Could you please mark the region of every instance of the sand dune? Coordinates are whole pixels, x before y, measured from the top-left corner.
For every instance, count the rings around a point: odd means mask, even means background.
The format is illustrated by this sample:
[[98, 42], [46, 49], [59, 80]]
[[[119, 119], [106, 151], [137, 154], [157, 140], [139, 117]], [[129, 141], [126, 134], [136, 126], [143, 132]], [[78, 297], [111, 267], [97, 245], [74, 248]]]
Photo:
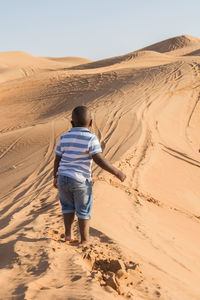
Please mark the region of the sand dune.
[[[183, 35], [166, 40], [149, 46], [144, 48], [137, 51], [132, 52], [125, 55], [115, 57], [102, 60], [95, 62], [88, 63], [77, 66], [72, 67], [71, 69], [78, 70], [106, 67], [115, 65], [115, 68], [122, 68], [126, 67], [122, 64], [127, 64], [127, 67], [131, 67], [138, 68], [144, 67], [148, 65], [148, 67], [153, 66], [161, 65], [166, 63], [173, 62], [177, 60], [176, 56], [189, 55], [198, 55], [199, 51], [200, 43], [200, 39], [187, 35]], [[190, 53], [191, 49], [194, 51]]]
[[191, 52], [186, 55], [188, 55], [199, 56], [200, 54], [200, 49], [198, 49], [196, 50]]
[[57, 58], [51, 57], [42, 57], [48, 60], [50, 60], [60, 62], [68, 63], [72, 65], [79, 65], [84, 63], [88, 63], [92, 61], [91, 60], [83, 58], [77, 57], [61, 57]]
[[[121, 56], [95, 62], [90, 62], [77, 58], [37, 58], [25, 53], [0, 53], [1, 80], [0, 89], [0, 157], [1, 165], [0, 198], [1, 204], [0, 231], [0, 299], [109, 299], [137, 299], [196, 300], [200, 298], [199, 281], [200, 256], [199, 251], [200, 217], [199, 190], [200, 154], [199, 118], [200, 112], [199, 100], [200, 60], [198, 54], [191, 54], [200, 48], [200, 39], [188, 36], [181, 36], [155, 44], [144, 49]], [[91, 223], [91, 246], [82, 249], [65, 243], [63, 239], [63, 228], [61, 211], [56, 190], [52, 187], [52, 172], [55, 149], [59, 136], [70, 128], [71, 112], [72, 108], [80, 104], [87, 104], [92, 112], [94, 121], [93, 130], [100, 139], [104, 155], [128, 175], [126, 181], [122, 184], [110, 175], [94, 166], [94, 205]], [[76, 222], [73, 229], [75, 237], [79, 234]], [[20, 73], [22, 69], [26, 70], [26, 76]]]
[[35, 57], [25, 52], [19, 51], [13, 52], [0, 52], [0, 83], [8, 81], [31, 76], [36, 73], [45, 72], [56, 70], [61, 70], [77, 65], [85, 63], [91, 61], [83, 58], [73, 57], [56, 58], [44, 57]]
[[85, 64], [80, 65], [71, 67], [70, 69], [73, 70], [80, 70], [89, 69], [104, 68], [103, 71], [106, 71], [114, 69], [129, 68], [133, 68], [131, 67], [138, 68], [145, 67], [148, 63], [148, 66], [153, 66], [160, 65], [174, 61], [176, 60], [171, 57], [171, 56], [155, 52], [156, 51], [137, 51], [124, 55], [115, 57], [102, 60]]
[[188, 53], [188, 50], [195, 49], [199, 48], [200, 44], [200, 39], [192, 36], [186, 35], [181, 35], [183, 36], [179, 36], [162, 41], [149, 46], [142, 49], [140, 50], [149, 50], [156, 51], [160, 53], [166, 53], [170, 52], [170, 54], [177, 55], [182, 55]]

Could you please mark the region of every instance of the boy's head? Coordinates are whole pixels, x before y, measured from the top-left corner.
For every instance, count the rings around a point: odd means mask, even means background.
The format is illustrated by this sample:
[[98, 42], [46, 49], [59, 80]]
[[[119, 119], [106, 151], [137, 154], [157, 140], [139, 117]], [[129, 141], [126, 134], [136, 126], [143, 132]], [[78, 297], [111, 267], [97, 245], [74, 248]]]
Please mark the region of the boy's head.
[[90, 113], [89, 109], [85, 106], [77, 106], [72, 112], [72, 120], [71, 122], [73, 127], [88, 127], [92, 125], [91, 113]]

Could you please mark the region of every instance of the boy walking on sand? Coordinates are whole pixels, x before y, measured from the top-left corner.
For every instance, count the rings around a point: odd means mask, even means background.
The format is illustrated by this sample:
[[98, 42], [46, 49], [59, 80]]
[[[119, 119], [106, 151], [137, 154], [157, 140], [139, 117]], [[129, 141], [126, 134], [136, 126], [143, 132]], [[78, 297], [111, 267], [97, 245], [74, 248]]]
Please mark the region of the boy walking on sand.
[[94, 160], [96, 164], [105, 170], [114, 175], [123, 182], [127, 178], [125, 174], [113, 166], [108, 160], [103, 157], [101, 147], [95, 134], [88, 130], [92, 125], [92, 121], [90, 112], [88, 108], [84, 106], [77, 106], [72, 113], [72, 126], [71, 130], [61, 136], [56, 149], [56, 155], [54, 163], [54, 187], [58, 188], [64, 221], [65, 229], [65, 241], [71, 241], [71, 229], [75, 214], [75, 212], [78, 218], [81, 240], [81, 244], [87, 243], [89, 239], [89, 221], [91, 213], [92, 203], [92, 188], [91, 169], [92, 161]]

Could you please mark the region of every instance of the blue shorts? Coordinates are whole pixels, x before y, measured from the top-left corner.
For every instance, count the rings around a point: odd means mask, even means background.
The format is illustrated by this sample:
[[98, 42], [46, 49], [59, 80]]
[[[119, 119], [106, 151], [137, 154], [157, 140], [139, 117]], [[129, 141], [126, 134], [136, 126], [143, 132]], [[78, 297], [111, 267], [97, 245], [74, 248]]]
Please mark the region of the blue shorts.
[[92, 203], [93, 199], [92, 194], [92, 182], [87, 181], [83, 183], [76, 180], [70, 177], [65, 176], [61, 175], [58, 175], [58, 184], [59, 196], [62, 208], [62, 213], [69, 213], [76, 212], [77, 217], [81, 219], [89, 219], [91, 214]]

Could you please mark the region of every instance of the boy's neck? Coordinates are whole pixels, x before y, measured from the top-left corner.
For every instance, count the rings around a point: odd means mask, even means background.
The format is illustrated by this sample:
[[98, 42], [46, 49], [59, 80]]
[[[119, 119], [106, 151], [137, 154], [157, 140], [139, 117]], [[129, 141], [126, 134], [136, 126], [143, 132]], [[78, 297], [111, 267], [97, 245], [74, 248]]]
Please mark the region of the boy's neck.
[[84, 125], [86, 126], [72, 126], [72, 128], [87, 128], [89, 131], [90, 126]]

